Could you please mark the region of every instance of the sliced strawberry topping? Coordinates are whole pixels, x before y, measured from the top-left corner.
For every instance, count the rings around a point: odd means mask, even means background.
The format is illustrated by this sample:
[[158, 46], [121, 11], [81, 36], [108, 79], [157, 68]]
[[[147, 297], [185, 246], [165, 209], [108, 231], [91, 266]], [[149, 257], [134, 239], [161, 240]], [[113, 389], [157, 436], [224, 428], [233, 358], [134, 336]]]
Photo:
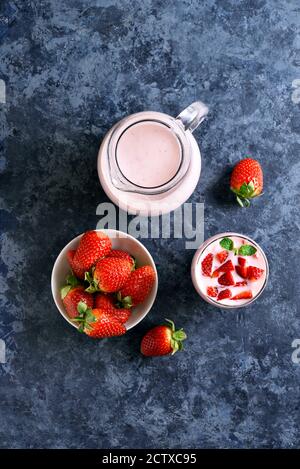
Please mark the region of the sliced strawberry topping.
[[210, 253], [204, 259], [201, 264], [203, 276], [211, 276], [213, 259], [213, 255], [214, 254]]
[[242, 281], [236, 282], [234, 286], [237, 287], [245, 286], [247, 285], [247, 281], [245, 280], [246, 281]]
[[244, 291], [238, 294], [231, 298], [233, 300], [247, 299], [251, 299], [253, 295], [252, 294], [251, 290], [246, 290], [248, 291]]
[[235, 267], [236, 272], [239, 276], [243, 278], [247, 278], [247, 267], [245, 266], [239, 266], [239, 265]]
[[218, 260], [220, 263], [224, 263], [225, 262], [227, 258], [229, 253], [228, 252], [227, 250], [222, 250], [222, 251], [216, 254], [216, 256]]
[[243, 267], [246, 265], [246, 259], [242, 257], [238, 257], [238, 264]]
[[211, 297], [217, 297], [218, 293], [218, 289], [219, 288], [210, 286], [208, 287], [207, 288], [207, 295]]
[[232, 273], [229, 271], [221, 275], [218, 279], [219, 284], [227, 286], [234, 285], [235, 283], [235, 282], [233, 278]]
[[229, 260], [223, 264], [217, 269], [213, 272], [212, 277], [216, 277], [222, 272], [228, 272], [234, 270], [234, 266], [231, 260]]
[[230, 289], [225, 289], [221, 291], [220, 290], [219, 296], [218, 294], [217, 300], [222, 300], [227, 298], [231, 298], [232, 294]]
[[248, 279], [253, 281], [257, 280], [261, 277], [264, 272], [264, 270], [257, 267], [251, 266], [249, 266], [247, 270], [247, 277]]

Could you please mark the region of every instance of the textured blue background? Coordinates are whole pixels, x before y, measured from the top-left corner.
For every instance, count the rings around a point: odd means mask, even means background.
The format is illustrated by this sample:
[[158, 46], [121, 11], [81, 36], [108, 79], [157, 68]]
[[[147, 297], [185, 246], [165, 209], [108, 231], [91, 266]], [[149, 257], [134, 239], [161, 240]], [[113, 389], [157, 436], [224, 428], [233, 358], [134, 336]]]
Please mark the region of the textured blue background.
[[[291, 341], [300, 336], [299, 303], [299, 250], [297, 246], [299, 219], [300, 104], [292, 100], [292, 81], [300, 77], [300, 6], [298, 0], [143, 0], [112, 1], [90, 0], [20, 0], [13, 2], [18, 8], [17, 18], [1, 40], [1, 77], [7, 83], [7, 104], [0, 104], [1, 128], [0, 180], [1, 189], [0, 334], [7, 342], [7, 363], [0, 366], [0, 447], [157, 447], [298, 447], [300, 442], [299, 378], [300, 366], [291, 362]], [[218, 310], [199, 299], [191, 284], [189, 272], [193, 252], [184, 250], [176, 241], [145, 241], [158, 265], [160, 285], [157, 301], [148, 318], [124, 337], [96, 342], [76, 333], [57, 312], [51, 297], [50, 276], [53, 263], [61, 248], [75, 235], [96, 225], [98, 218], [95, 213], [98, 204], [107, 199], [98, 182], [96, 171], [96, 156], [100, 141], [112, 124], [127, 114], [145, 109], [160, 110], [174, 115], [198, 97], [211, 108], [209, 118], [195, 134], [203, 153], [203, 169], [200, 182], [190, 201], [205, 203], [205, 237], [227, 229], [245, 233], [257, 240], [266, 251], [270, 264], [270, 281], [262, 297], [249, 308], [231, 312]], [[227, 189], [227, 179], [233, 164], [244, 155], [249, 153], [261, 161], [265, 174], [265, 196], [255, 201], [249, 211], [238, 209]], [[145, 330], [169, 315], [188, 332], [186, 351], [171, 358], [145, 359], [138, 353], [140, 339]]]

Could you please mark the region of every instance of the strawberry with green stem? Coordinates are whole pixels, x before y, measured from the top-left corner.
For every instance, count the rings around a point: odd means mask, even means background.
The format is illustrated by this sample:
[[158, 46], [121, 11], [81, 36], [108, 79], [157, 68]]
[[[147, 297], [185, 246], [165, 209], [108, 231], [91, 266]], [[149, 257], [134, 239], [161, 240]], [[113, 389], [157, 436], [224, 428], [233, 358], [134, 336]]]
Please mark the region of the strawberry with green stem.
[[176, 330], [174, 322], [166, 318], [168, 324], [164, 325], [157, 326], [148, 331], [143, 338], [141, 344], [141, 353], [146, 356], [150, 357], [157, 356], [170, 355], [174, 355], [178, 351], [182, 350], [183, 346], [182, 342], [187, 338], [186, 334], [182, 329]]
[[132, 262], [125, 258], [111, 257], [107, 257], [98, 261], [91, 273], [87, 272], [85, 275], [85, 280], [90, 284], [86, 291], [93, 293], [97, 291], [101, 291], [107, 293], [111, 293], [119, 291], [124, 285], [132, 271], [133, 266]]
[[118, 319], [122, 323], [126, 323], [131, 315], [131, 310], [124, 308], [119, 308], [116, 304], [115, 297], [109, 294], [97, 293], [94, 300], [94, 308], [101, 309], [111, 314], [114, 318]]
[[262, 194], [263, 186], [263, 174], [262, 169], [258, 161], [251, 158], [245, 158], [236, 164], [231, 175], [230, 186], [231, 191], [236, 195], [237, 201], [241, 207], [250, 207], [250, 199], [254, 198]]
[[90, 337], [99, 339], [109, 337], [118, 336], [122, 335], [126, 333], [126, 329], [124, 325], [118, 320], [105, 310], [98, 308], [93, 309], [88, 307], [84, 302], [80, 302], [77, 307], [78, 313], [77, 317], [73, 319], [78, 325], [78, 331], [84, 333]]
[[78, 248], [75, 252], [73, 250], [69, 251], [67, 256], [71, 267], [75, 275], [79, 278], [83, 280], [85, 277], [85, 272], [88, 272], [94, 265], [98, 260], [108, 255], [111, 250], [112, 246], [111, 241], [108, 236], [104, 233], [100, 231], [88, 231], [81, 237]]
[[65, 309], [67, 313], [70, 318], [74, 318], [78, 315], [77, 308], [78, 303], [83, 302], [88, 306], [86, 307], [92, 308], [94, 303], [93, 297], [90, 293], [86, 292], [84, 286], [79, 283], [75, 276], [67, 276], [67, 283], [61, 290], [61, 296]]
[[130, 274], [124, 285], [120, 290], [117, 295], [118, 303], [120, 307], [126, 308], [130, 308], [135, 306], [141, 303], [146, 299], [150, 292], [155, 282], [156, 275], [154, 270], [151, 266], [147, 265], [138, 268], [130, 273]]

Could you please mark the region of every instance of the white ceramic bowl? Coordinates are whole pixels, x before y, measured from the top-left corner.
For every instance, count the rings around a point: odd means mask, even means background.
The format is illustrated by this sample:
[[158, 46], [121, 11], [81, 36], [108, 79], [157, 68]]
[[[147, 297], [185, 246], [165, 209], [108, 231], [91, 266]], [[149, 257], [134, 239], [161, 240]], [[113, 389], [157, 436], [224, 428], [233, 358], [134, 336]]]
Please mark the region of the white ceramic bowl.
[[[158, 286], [158, 280], [156, 267], [152, 257], [148, 250], [136, 239], [130, 235], [120, 231], [109, 229], [97, 230], [106, 233], [110, 238], [112, 242], [112, 249], [118, 249], [125, 250], [135, 258], [138, 267], [145, 265], [151, 265], [156, 274], [156, 279], [152, 289], [149, 295], [143, 303], [133, 308], [132, 313], [126, 324], [127, 331], [139, 323], [149, 312], [156, 298]], [[68, 316], [64, 308], [60, 293], [60, 289], [65, 283], [66, 276], [70, 273], [70, 267], [66, 257], [69, 250], [76, 249], [82, 234], [81, 234], [68, 243], [59, 254], [54, 264], [51, 279], [51, 288], [54, 301], [58, 309], [62, 315], [72, 326], [77, 327]]]
[[[233, 232], [224, 232], [211, 237], [204, 242], [198, 249], [194, 255], [191, 266], [191, 275], [193, 284], [198, 294], [207, 302], [217, 307], [225, 309], [234, 309], [244, 307], [249, 305], [252, 303], [261, 295], [265, 288], [268, 281], [269, 275], [269, 268], [267, 258], [263, 250], [254, 240], [249, 237], [242, 234], [237, 233]], [[199, 281], [199, 275], [197, 275], [197, 272], [200, 268], [200, 259], [203, 252], [210, 244], [216, 240], [231, 236], [235, 236], [244, 239], [254, 245], [259, 250], [263, 257], [265, 262], [265, 266], [266, 272], [264, 283], [262, 287], [258, 293], [254, 297], [248, 301], [242, 304], [230, 305], [226, 305], [218, 302], [203, 293], [200, 286]]]

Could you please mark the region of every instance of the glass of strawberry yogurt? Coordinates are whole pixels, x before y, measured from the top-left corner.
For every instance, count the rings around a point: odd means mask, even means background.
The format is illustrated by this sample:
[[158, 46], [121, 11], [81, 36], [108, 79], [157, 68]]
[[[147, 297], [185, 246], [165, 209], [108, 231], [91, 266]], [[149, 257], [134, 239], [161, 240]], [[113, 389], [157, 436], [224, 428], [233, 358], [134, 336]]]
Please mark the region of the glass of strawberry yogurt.
[[241, 234], [228, 232], [216, 235], [210, 238], [203, 243], [196, 252], [192, 262], [191, 273], [194, 286], [200, 296], [209, 303], [222, 308], [238, 308], [248, 305], [258, 298], [264, 289], [268, 281], [269, 271], [268, 262], [265, 254], [258, 244], [250, 238]]

